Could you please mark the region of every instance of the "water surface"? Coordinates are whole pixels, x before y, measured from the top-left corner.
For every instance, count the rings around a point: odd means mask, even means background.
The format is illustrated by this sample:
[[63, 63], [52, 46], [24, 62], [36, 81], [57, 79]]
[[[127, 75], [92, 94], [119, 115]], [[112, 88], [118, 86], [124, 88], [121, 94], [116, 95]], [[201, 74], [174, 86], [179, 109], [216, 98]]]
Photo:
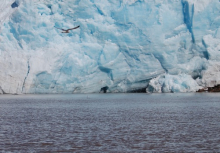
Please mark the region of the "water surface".
[[220, 152], [220, 94], [200, 93], [193, 94], [188, 94], [86, 94], [64, 95], [0, 95], [0, 152]]

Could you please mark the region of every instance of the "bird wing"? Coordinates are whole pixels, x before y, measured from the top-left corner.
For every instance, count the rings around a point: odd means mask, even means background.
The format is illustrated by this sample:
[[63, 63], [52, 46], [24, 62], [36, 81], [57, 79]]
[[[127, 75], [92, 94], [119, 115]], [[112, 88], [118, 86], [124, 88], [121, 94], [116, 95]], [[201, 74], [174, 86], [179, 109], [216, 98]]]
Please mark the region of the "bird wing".
[[65, 31], [65, 29], [63, 29], [55, 27], [55, 28]]
[[79, 28], [81, 26], [79, 26], [72, 28], [66, 30], [71, 30]]

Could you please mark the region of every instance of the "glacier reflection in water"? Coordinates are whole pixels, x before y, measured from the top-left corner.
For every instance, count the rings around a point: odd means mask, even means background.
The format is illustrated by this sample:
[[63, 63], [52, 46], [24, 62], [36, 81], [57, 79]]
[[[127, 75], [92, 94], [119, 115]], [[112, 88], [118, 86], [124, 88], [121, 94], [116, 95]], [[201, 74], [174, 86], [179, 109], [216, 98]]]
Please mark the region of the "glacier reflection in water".
[[14, 96], [4, 95], [0, 96], [0, 152], [149, 152], [153, 151], [160, 152], [220, 152], [220, 94], [80, 94], [78, 95], [22, 95]]

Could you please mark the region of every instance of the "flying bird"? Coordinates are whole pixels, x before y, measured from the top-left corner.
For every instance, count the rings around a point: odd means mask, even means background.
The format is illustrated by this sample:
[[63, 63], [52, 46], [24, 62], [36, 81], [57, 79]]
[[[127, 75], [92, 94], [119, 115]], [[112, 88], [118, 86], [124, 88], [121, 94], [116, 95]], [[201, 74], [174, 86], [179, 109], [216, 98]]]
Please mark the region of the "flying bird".
[[73, 30], [79, 28], [81, 26], [78, 26], [73, 28], [67, 29], [63, 29], [55, 27], [56, 28], [62, 30], [62, 33], [69, 33], [70, 30]]

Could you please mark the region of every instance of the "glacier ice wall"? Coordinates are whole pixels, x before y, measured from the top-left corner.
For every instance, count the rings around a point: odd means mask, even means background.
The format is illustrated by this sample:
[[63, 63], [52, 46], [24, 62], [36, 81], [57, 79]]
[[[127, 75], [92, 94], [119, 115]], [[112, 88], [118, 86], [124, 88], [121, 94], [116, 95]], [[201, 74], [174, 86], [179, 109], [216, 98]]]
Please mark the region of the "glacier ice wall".
[[[158, 92], [194, 92], [203, 87], [214, 86], [220, 83], [220, 61], [220, 4], [219, 0], [103, 0], [96, 1], [91, 0], [1, 0], [0, 10], [0, 93], [88, 93], [99, 92], [102, 88], [107, 87], [107, 92], [133, 92], [137, 91]], [[68, 29], [80, 25], [79, 29], [74, 30], [67, 34], [61, 32], [58, 28]]]

